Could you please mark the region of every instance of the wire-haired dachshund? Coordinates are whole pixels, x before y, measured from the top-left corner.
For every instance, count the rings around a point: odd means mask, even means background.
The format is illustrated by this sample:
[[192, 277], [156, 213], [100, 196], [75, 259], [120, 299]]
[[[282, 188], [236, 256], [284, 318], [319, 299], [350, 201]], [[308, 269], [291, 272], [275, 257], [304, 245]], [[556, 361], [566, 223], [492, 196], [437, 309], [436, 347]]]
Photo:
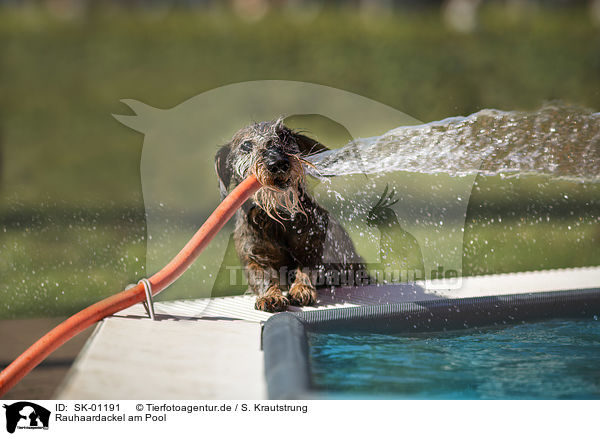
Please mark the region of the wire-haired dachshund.
[[305, 186], [306, 166], [314, 166], [305, 158], [328, 149], [322, 144], [285, 126], [282, 118], [275, 121], [255, 123], [238, 131], [229, 142], [218, 150], [215, 161], [222, 197], [226, 195], [230, 188], [238, 184], [251, 174], [255, 174], [263, 187], [237, 211], [234, 236], [235, 246], [246, 273], [250, 290], [258, 295], [255, 305], [256, 309], [270, 312], [285, 311], [289, 304], [302, 306], [315, 304], [317, 297], [316, 286], [355, 285], [368, 279], [368, 273], [349, 236], [339, 223], [309, 195]]

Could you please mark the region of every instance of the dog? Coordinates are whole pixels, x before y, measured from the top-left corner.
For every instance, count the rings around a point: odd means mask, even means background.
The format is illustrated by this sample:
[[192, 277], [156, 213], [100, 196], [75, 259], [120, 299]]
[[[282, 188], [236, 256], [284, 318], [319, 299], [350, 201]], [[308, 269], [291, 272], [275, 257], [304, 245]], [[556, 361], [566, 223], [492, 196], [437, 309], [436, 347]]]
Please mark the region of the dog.
[[282, 118], [273, 121], [255, 123], [238, 131], [229, 142], [219, 149], [215, 157], [215, 166], [222, 198], [226, 196], [230, 188], [237, 185], [251, 174], [255, 175], [263, 186], [236, 212], [234, 236], [235, 247], [246, 274], [250, 291], [258, 296], [254, 307], [258, 310], [273, 312], [285, 311], [289, 305], [303, 306], [316, 304], [317, 298], [316, 288], [322, 286], [355, 285], [368, 280], [368, 273], [347, 232], [306, 190], [306, 166], [313, 166], [306, 158], [314, 154], [329, 150], [321, 143], [285, 126]]

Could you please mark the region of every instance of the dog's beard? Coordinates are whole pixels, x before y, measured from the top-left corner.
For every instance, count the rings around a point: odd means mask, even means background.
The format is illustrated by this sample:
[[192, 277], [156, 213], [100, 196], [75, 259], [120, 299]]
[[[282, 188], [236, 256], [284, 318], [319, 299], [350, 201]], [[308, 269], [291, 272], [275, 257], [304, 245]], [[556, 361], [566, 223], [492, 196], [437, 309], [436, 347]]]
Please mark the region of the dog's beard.
[[287, 211], [292, 218], [296, 213], [305, 213], [301, 205], [298, 193], [297, 188], [289, 187], [285, 189], [281, 189], [265, 186], [254, 195], [256, 204], [264, 210], [268, 216], [277, 221], [280, 219], [288, 219], [280, 213], [283, 211]]
[[[258, 190], [254, 196], [255, 203], [265, 211], [269, 217], [277, 221], [291, 218], [297, 213], [306, 214], [302, 207], [299, 191], [304, 177], [304, 169], [302, 165], [302, 159], [294, 155], [290, 155], [291, 161], [291, 165], [288, 184], [285, 188], [280, 188], [276, 186], [276, 181], [268, 171], [262, 165], [255, 163], [252, 166], [252, 171], [262, 185], [262, 188]], [[289, 218], [282, 216], [283, 210], [289, 214]]]

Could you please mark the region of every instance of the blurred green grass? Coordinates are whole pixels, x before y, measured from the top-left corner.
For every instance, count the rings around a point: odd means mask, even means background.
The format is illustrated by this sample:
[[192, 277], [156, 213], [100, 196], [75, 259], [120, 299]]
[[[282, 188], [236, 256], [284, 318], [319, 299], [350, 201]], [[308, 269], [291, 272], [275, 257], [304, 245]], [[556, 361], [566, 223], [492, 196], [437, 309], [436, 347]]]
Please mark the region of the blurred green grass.
[[257, 23], [247, 23], [225, 10], [193, 11], [175, 10], [159, 20], [144, 10], [121, 10], [101, 7], [74, 21], [62, 21], [38, 9], [4, 8], [0, 13], [0, 23], [2, 92], [0, 97], [5, 163], [2, 179], [3, 193], [17, 195], [21, 203], [35, 205], [45, 196], [78, 205], [85, 199], [140, 206], [138, 166], [142, 137], [117, 123], [109, 114], [128, 111], [118, 101], [124, 98], [138, 99], [158, 108], [170, 108], [199, 93], [226, 84], [251, 80], [276, 79], [307, 81], [345, 89], [382, 102], [425, 122], [474, 112], [482, 108], [515, 109], [536, 109], [545, 100], [560, 99], [596, 109], [600, 108], [600, 31], [591, 21], [586, 10], [538, 10], [516, 20], [501, 8], [483, 9], [480, 28], [467, 36], [448, 29], [437, 11], [398, 13], [388, 17], [365, 19], [350, 10], [326, 10], [312, 22], [295, 22], [288, 15], [273, 13]]
[[[351, 9], [325, 9], [312, 21], [301, 21], [275, 10], [256, 23], [244, 21], [226, 9], [173, 10], [161, 17], [144, 10], [96, 6], [74, 20], [59, 19], [38, 6], [0, 8], [0, 129], [3, 163], [0, 181], [0, 318], [67, 314], [145, 276], [145, 231], [139, 169], [143, 137], [116, 122], [110, 114], [128, 112], [118, 101], [130, 97], [160, 108], [169, 108], [204, 91], [239, 81], [276, 79], [312, 82], [343, 89], [378, 100], [425, 122], [472, 113], [483, 108], [536, 109], [545, 101], [557, 99], [598, 110], [600, 106], [600, 31], [583, 8], [550, 9], [536, 8], [517, 16], [501, 6], [483, 7], [477, 29], [472, 34], [460, 34], [446, 27], [438, 10], [405, 11], [383, 16], [361, 16]], [[486, 273], [600, 264], [598, 215], [588, 216], [579, 236], [570, 231], [583, 215], [597, 212], [597, 189], [563, 185], [541, 192], [535, 183], [522, 183], [509, 199], [496, 182], [481, 181], [482, 190], [471, 202], [465, 240], [489, 241], [467, 245], [464, 254], [465, 273]], [[578, 201], [553, 212], [552, 224], [530, 224], [525, 231], [516, 231], [522, 220], [534, 220], [538, 213], [527, 208], [528, 201], [549, 205], [561, 190], [579, 192]], [[206, 174], [206, 183], [198, 187], [198, 198], [205, 199], [207, 213], [219, 199], [214, 174]], [[490, 223], [490, 215], [504, 216], [503, 225]], [[187, 296], [179, 291], [170, 295]]]

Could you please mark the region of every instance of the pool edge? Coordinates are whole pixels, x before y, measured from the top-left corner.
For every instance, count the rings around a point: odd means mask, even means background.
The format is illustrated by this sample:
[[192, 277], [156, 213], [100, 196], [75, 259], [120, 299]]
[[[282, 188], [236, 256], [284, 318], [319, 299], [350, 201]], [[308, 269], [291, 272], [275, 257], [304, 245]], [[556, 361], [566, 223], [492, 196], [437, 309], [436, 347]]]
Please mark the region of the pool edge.
[[329, 331], [347, 329], [350, 325], [354, 331], [376, 331], [391, 330], [397, 333], [430, 331], [459, 330], [498, 325], [508, 325], [523, 322], [557, 318], [582, 318], [600, 315], [600, 288], [493, 296], [435, 300], [299, 312], [294, 313], [286, 312], [274, 315], [263, 324], [262, 343], [264, 354], [264, 366], [269, 400], [320, 398], [318, 392], [312, 390], [308, 330], [319, 328]]

